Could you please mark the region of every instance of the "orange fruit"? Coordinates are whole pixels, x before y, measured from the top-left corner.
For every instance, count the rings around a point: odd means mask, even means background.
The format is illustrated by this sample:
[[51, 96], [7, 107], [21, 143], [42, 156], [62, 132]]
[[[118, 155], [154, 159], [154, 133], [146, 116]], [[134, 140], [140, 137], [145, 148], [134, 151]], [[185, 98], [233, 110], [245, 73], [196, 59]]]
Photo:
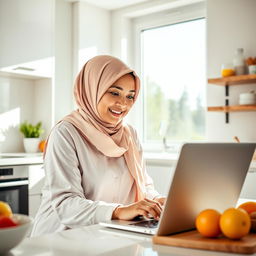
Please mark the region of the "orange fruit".
[[245, 210], [249, 214], [253, 212], [256, 212], [256, 202], [251, 201], [247, 201], [249, 202], [246, 202], [238, 206], [238, 208], [241, 208]]
[[5, 201], [0, 201], [0, 215], [1, 217], [5, 216], [8, 217], [12, 216], [12, 211], [8, 203], [4, 202]]
[[235, 71], [232, 69], [223, 69], [221, 72], [222, 77], [226, 77], [235, 75]]
[[213, 209], [207, 209], [200, 212], [196, 219], [196, 227], [199, 233], [204, 236], [207, 237], [216, 237], [220, 235], [221, 234], [221, 230], [219, 224], [219, 222], [221, 214], [217, 211]]
[[40, 152], [44, 152], [46, 143], [46, 140], [42, 140], [39, 144], [38, 149], [39, 147]]
[[244, 210], [240, 208], [228, 208], [228, 209], [224, 211], [220, 218], [220, 226], [221, 230], [226, 237], [233, 239], [239, 239], [248, 234], [250, 230], [251, 224], [250, 217], [248, 213]]

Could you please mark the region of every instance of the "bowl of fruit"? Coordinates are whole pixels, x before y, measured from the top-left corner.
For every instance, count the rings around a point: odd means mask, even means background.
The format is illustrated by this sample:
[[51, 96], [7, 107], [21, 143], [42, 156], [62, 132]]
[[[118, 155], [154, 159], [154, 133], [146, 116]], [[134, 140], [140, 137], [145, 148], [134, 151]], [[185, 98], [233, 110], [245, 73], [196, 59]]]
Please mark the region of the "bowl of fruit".
[[11, 209], [7, 202], [0, 201], [0, 242], [0, 254], [8, 252], [10, 250], [19, 244], [26, 236], [29, 231], [30, 228], [32, 223], [32, 219], [29, 216], [21, 214], [13, 214]]

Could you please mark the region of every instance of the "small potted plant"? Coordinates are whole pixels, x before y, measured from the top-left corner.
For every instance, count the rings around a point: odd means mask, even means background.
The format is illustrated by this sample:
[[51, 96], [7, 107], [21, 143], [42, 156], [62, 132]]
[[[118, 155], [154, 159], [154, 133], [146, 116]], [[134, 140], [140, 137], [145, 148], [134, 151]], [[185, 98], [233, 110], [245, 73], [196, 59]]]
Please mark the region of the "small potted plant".
[[20, 132], [24, 135], [24, 139], [23, 140], [25, 152], [30, 153], [36, 153], [38, 150], [38, 146], [40, 142], [40, 136], [44, 131], [42, 128], [42, 124], [43, 123], [39, 122], [35, 125], [33, 125], [31, 124], [26, 121], [20, 124]]

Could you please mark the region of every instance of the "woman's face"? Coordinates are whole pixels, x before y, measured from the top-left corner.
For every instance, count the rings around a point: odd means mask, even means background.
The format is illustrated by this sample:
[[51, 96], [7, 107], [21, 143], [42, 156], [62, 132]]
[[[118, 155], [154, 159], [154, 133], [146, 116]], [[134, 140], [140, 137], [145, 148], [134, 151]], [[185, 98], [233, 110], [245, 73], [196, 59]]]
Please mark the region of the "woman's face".
[[135, 91], [135, 80], [132, 74], [126, 74], [120, 78], [111, 86], [107, 90], [98, 103], [97, 108], [99, 114], [101, 118], [104, 122], [109, 123], [115, 125], [123, 119], [128, 113], [134, 103]]

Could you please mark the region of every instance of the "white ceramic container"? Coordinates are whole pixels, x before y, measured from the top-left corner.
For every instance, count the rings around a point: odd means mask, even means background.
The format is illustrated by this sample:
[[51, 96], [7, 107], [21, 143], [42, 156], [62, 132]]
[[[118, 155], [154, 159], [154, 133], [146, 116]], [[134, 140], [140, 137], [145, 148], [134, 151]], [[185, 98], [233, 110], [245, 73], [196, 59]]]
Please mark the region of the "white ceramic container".
[[239, 104], [242, 105], [252, 105], [256, 104], [256, 94], [254, 92], [250, 92], [248, 93], [243, 93], [239, 95]]
[[35, 153], [39, 151], [39, 148], [38, 147], [40, 142], [40, 138], [24, 138], [23, 140], [25, 152], [28, 153]]

